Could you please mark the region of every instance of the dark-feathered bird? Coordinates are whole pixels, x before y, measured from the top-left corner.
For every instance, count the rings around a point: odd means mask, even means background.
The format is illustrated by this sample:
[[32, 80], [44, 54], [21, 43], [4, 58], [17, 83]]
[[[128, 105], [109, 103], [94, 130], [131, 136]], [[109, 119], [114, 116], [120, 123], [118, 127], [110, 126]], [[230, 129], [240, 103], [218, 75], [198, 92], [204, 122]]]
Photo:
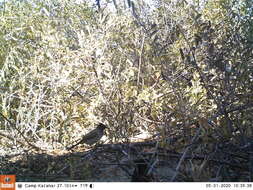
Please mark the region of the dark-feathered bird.
[[91, 131], [85, 135], [84, 135], [80, 141], [68, 148], [66, 149], [70, 150], [77, 146], [77, 145], [82, 144], [92, 145], [96, 143], [101, 139], [104, 134], [104, 129], [108, 128], [107, 127], [107, 126], [101, 123], [99, 123], [96, 129], [95, 129]]

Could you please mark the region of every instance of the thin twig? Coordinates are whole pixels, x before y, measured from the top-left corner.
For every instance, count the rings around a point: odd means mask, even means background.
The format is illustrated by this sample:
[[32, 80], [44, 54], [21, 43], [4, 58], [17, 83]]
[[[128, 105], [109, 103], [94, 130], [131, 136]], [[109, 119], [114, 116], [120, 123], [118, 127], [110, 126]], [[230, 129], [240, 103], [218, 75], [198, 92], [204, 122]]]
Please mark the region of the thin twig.
[[137, 82], [137, 86], [139, 86], [140, 78], [141, 69], [142, 61], [143, 51], [144, 49], [145, 35], [144, 35], [142, 40], [141, 49], [139, 57], [139, 61], [138, 72]]

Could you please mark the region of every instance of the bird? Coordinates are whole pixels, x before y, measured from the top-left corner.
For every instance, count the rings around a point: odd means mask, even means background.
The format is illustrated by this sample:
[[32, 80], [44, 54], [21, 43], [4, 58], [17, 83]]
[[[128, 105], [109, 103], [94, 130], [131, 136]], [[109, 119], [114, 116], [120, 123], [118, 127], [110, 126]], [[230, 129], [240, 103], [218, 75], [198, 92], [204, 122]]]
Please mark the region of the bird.
[[97, 127], [93, 130], [88, 133], [82, 137], [82, 139], [75, 144], [68, 148], [66, 149], [70, 150], [77, 146], [77, 145], [82, 144], [86, 144], [91, 146], [92, 145], [96, 143], [102, 138], [104, 134], [104, 130], [109, 127], [107, 127], [107, 126], [101, 123], [99, 123]]

